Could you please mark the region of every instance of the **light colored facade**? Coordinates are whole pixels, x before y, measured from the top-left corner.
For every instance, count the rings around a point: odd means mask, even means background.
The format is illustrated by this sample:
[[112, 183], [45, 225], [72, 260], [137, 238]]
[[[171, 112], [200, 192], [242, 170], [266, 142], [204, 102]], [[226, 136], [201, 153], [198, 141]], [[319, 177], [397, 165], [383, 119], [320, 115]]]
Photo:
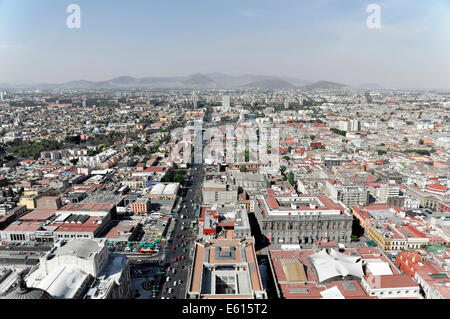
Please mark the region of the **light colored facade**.
[[144, 214], [148, 213], [150, 205], [150, 203], [148, 199], [144, 198], [143, 199], [139, 199], [135, 202], [130, 205], [131, 206], [131, 210], [133, 214]]
[[394, 185], [385, 184], [381, 184], [379, 189], [378, 196], [380, 202], [387, 202], [387, 199], [390, 197], [396, 197], [400, 196], [400, 189], [398, 186]]
[[221, 240], [217, 239], [206, 242], [196, 242], [194, 261], [191, 276], [190, 274], [188, 297], [190, 299], [230, 299], [234, 298], [241, 299], [267, 299], [267, 294], [263, 287], [258, 267], [253, 240]]
[[275, 197], [260, 196], [256, 196], [255, 215], [262, 233], [271, 243], [280, 244], [311, 244], [324, 238], [341, 242], [350, 242], [352, 229], [353, 217], [343, 207], [324, 196], [308, 195], [291, 196], [285, 196]]
[[341, 202], [348, 207], [360, 205], [363, 206], [367, 205], [369, 200], [369, 190], [365, 187], [361, 185], [355, 185], [347, 186], [340, 184], [335, 184], [333, 185], [329, 184], [330, 196], [333, 200]]
[[127, 298], [131, 295], [131, 290], [129, 266], [126, 256], [122, 255], [109, 253], [106, 239], [97, 240], [85, 239], [74, 239], [65, 244], [57, 242], [51, 251], [44, 253], [39, 260], [39, 266], [30, 273], [26, 279], [28, 286], [43, 289], [50, 293], [54, 299], [116, 299]]
[[204, 182], [202, 189], [203, 204], [208, 205], [217, 204], [219, 205], [231, 203], [236, 203], [238, 199], [237, 197], [238, 193], [237, 187], [233, 187], [229, 185], [225, 184], [221, 184], [214, 182]]
[[419, 285], [412, 280], [409, 275], [403, 274], [395, 274], [391, 275], [366, 276], [361, 279], [361, 284], [365, 291], [366, 290], [367, 294], [371, 296], [376, 296], [381, 299], [396, 299], [401, 298], [420, 299], [420, 289]]

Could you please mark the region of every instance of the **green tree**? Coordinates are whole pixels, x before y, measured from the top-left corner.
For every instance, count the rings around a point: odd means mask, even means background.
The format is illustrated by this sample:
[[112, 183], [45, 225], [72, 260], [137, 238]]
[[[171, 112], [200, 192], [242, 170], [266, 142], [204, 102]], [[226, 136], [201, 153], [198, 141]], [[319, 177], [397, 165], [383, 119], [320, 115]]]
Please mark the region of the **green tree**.
[[342, 136], [346, 136], [346, 133], [348, 132], [340, 130], [335, 128], [331, 128], [330, 131], [334, 132], [334, 133]]
[[249, 150], [247, 150], [249, 149], [245, 150], [245, 161], [248, 162], [250, 157]]
[[14, 193], [11, 187], [9, 187], [6, 194], [8, 198], [9, 197], [14, 197]]
[[288, 180], [291, 185], [294, 186], [295, 186], [295, 180], [293, 172], [291, 172], [293, 171], [289, 172], [288, 176]]

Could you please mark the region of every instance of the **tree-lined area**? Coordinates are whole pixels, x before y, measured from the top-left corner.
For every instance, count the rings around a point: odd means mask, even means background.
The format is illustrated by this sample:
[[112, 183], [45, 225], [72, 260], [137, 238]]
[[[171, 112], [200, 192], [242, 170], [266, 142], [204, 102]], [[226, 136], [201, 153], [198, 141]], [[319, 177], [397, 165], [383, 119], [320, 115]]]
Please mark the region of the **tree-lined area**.
[[41, 151], [48, 151], [57, 150], [63, 148], [65, 145], [57, 141], [44, 139], [39, 141], [24, 141], [18, 145], [12, 146], [10, 149], [11, 152], [21, 157], [26, 158], [31, 158], [35, 159], [39, 158]]

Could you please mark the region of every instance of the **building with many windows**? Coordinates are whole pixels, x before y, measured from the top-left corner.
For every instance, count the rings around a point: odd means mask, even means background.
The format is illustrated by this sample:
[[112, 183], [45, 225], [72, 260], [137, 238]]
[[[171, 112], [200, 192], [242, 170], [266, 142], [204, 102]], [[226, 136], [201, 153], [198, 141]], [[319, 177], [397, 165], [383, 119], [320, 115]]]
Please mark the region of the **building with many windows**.
[[291, 194], [289, 195], [272, 195], [266, 196], [260, 195], [256, 196], [255, 215], [262, 233], [271, 243], [288, 244], [311, 244], [318, 240], [325, 238], [342, 242], [350, 242], [352, 229], [353, 217], [344, 207], [325, 196], [304, 194], [302, 195]]
[[349, 207], [353, 206], [360, 205], [364, 206], [368, 204], [369, 200], [369, 190], [365, 186], [361, 185], [350, 185], [334, 184], [326, 183], [329, 190], [331, 199], [338, 201]]
[[231, 203], [237, 203], [238, 188], [224, 183], [220, 183], [213, 181], [205, 181], [202, 188], [203, 204], [208, 205], [217, 204], [219, 205]]

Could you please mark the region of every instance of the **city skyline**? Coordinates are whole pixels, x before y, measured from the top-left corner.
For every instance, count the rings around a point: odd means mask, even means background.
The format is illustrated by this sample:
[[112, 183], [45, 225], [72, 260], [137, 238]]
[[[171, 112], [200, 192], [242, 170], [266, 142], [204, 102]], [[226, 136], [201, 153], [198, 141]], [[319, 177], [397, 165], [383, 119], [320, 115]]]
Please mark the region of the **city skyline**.
[[[368, 83], [375, 83], [383, 87], [403, 89], [450, 89], [447, 79], [450, 71], [450, 63], [447, 58], [450, 52], [450, 24], [446, 18], [450, 12], [450, 5], [444, 1], [377, 1], [319, 1], [313, 4], [303, 1], [233, 1], [209, 3], [205, 1], [168, 3], [136, 1], [131, 4], [120, 3], [77, 1], [81, 9], [81, 29], [70, 29], [66, 26], [68, 1], [5, 1], [0, 1], [0, 83], [13, 84], [62, 83], [75, 80], [103, 81], [121, 76], [146, 77], [186, 76], [198, 73], [261, 74], [302, 79], [312, 82], [324, 80], [342, 83], [355, 87]], [[381, 29], [368, 28], [366, 22], [371, 13], [366, 10], [370, 4], [380, 5]]]

